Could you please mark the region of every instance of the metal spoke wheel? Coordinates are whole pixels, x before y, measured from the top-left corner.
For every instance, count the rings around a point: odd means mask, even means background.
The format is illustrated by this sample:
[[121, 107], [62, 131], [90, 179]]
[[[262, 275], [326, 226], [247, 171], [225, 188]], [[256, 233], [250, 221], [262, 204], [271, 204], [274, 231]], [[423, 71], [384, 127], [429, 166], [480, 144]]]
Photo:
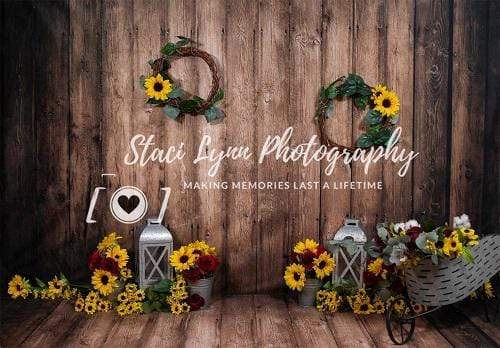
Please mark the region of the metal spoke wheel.
[[500, 310], [500, 302], [498, 296], [496, 296], [492, 299], [486, 299], [484, 302], [484, 310], [487, 323], [488, 322], [495, 322], [498, 316], [498, 314]]
[[388, 334], [393, 343], [397, 345], [401, 345], [407, 343], [412, 337], [415, 327], [415, 317], [413, 317], [413, 312], [409, 303], [407, 304], [407, 308], [406, 313], [399, 313], [395, 310], [393, 302], [386, 311], [385, 315], [386, 319], [386, 326]]

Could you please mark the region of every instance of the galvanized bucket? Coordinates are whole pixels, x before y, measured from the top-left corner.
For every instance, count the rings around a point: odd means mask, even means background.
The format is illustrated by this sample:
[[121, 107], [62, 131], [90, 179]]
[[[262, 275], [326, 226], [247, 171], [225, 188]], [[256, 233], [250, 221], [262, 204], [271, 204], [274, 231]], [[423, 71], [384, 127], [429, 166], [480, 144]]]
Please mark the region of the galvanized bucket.
[[299, 292], [299, 296], [298, 300], [299, 304], [300, 305], [304, 307], [310, 307], [314, 306], [317, 291], [321, 288], [321, 281], [317, 279], [306, 279], [304, 287], [300, 293]]
[[189, 282], [188, 283], [189, 294], [191, 295], [193, 294], [197, 294], [202, 297], [205, 301], [203, 308], [207, 307], [211, 302], [211, 299], [213, 283], [214, 278], [212, 277], [201, 279], [193, 283]]

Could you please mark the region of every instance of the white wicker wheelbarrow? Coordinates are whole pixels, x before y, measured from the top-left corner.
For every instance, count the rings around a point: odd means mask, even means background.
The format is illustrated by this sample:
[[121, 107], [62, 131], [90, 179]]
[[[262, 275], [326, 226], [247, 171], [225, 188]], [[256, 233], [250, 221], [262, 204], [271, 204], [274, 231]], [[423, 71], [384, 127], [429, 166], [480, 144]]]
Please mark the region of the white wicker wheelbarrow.
[[[474, 258], [474, 262], [469, 264], [461, 258], [450, 260], [440, 260], [439, 265], [433, 265], [430, 259], [424, 259], [414, 268], [407, 270], [405, 274], [406, 292], [404, 298], [407, 309], [406, 314], [398, 314], [391, 304], [386, 312], [386, 325], [389, 336], [394, 343], [399, 345], [408, 342], [413, 334], [416, 318], [436, 310], [443, 306], [456, 303], [466, 298], [469, 294], [478, 289], [489, 279], [500, 271], [500, 235], [489, 235], [482, 238], [479, 244], [471, 248]], [[487, 320], [494, 320], [498, 312], [498, 298], [495, 297], [493, 305], [485, 304], [485, 312]], [[432, 308], [428, 311], [418, 314], [414, 313], [410, 301]]]

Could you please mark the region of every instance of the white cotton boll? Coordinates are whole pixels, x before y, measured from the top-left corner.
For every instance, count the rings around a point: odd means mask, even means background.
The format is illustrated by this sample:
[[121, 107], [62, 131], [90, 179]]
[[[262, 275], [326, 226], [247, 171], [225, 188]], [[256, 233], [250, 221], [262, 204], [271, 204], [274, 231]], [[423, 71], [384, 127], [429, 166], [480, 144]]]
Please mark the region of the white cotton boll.
[[408, 230], [413, 227], [420, 227], [420, 224], [415, 220], [409, 220], [405, 225], [405, 229]]
[[459, 228], [461, 224], [461, 220], [460, 217], [456, 216], [453, 219], [453, 228]]
[[394, 229], [397, 233], [398, 232], [401, 230], [405, 231], [406, 230], [405, 227], [405, 223], [401, 223], [403, 222], [399, 223], [397, 223], [394, 225]]
[[461, 217], [462, 222], [462, 226], [467, 229], [470, 228], [471, 228], [471, 224], [469, 218], [469, 216], [465, 214], [462, 214]]

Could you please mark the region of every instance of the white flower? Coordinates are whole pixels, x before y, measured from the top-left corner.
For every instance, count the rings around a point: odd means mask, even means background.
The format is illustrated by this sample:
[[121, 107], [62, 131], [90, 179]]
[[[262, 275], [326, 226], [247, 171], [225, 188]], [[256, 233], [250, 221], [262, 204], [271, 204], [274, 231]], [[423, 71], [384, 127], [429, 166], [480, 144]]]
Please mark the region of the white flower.
[[463, 228], [467, 229], [471, 228], [470, 220], [469, 219], [468, 215], [464, 214], [460, 215], [462, 216], [457, 216], [453, 218], [453, 228]]
[[415, 220], [409, 220], [409, 221], [405, 223], [405, 230], [408, 230], [413, 227], [421, 227], [419, 223]]
[[396, 264], [394, 265], [399, 265], [407, 260], [407, 255], [406, 257], [405, 253], [407, 249], [405, 245], [403, 244], [398, 244], [393, 247], [389, 260], [390, 262]]
[[405, 223], [398, 223], [394, 224], [394, 231], [398, 233], [399, 233], [401, 229], [402, 230], [404, 231], [405, 229]]

